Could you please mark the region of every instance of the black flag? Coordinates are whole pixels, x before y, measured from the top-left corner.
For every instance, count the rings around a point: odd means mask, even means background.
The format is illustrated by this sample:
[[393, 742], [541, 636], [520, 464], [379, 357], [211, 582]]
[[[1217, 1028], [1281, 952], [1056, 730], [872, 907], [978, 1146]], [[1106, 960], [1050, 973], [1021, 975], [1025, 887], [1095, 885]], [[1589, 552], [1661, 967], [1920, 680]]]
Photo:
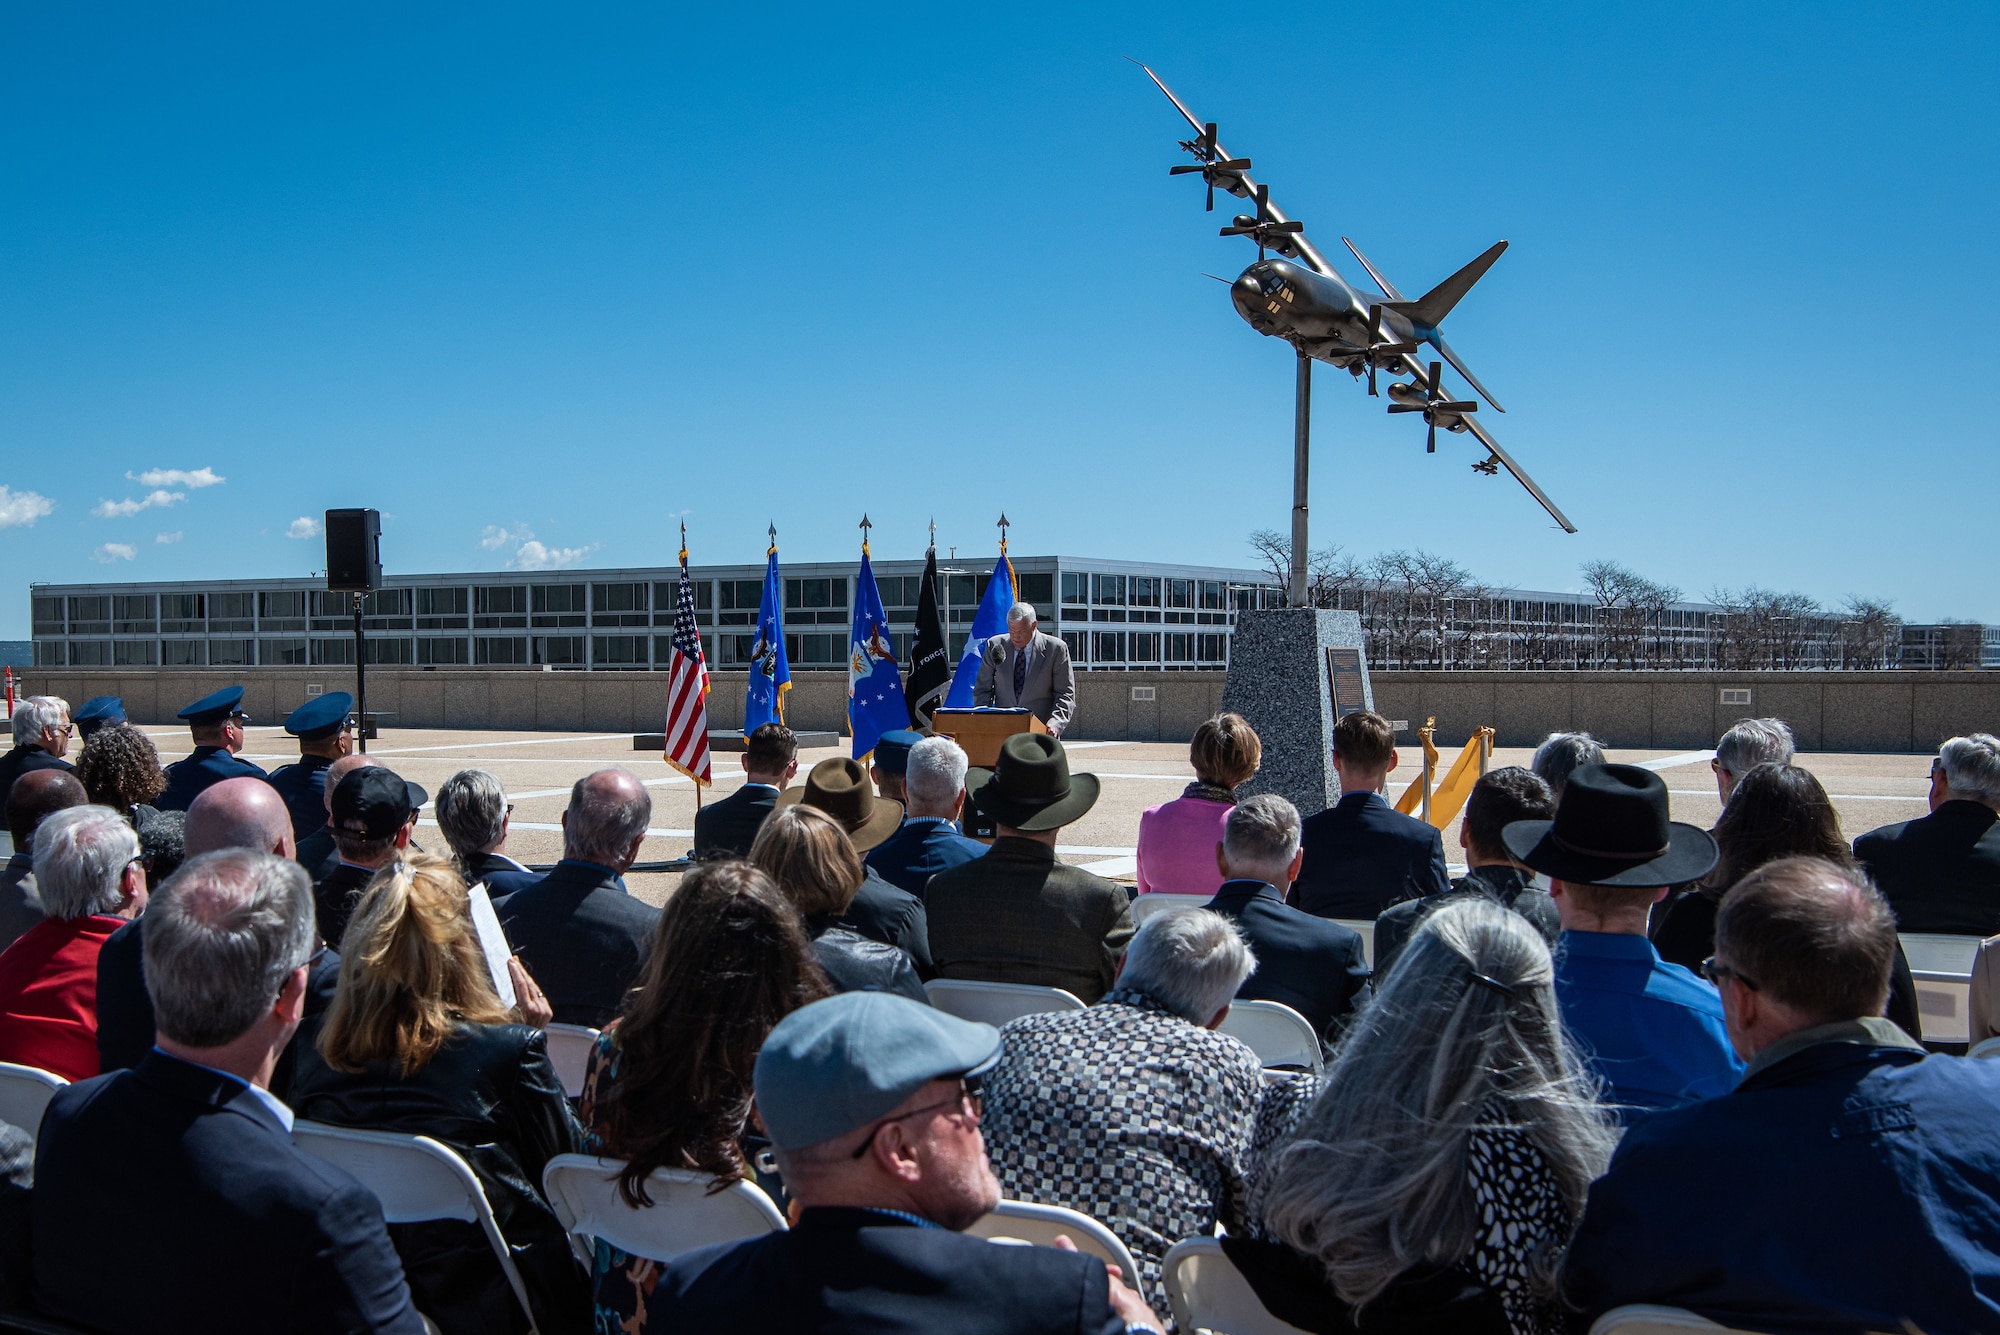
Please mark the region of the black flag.
[[930, 733], [934, 711], [943, 703], [952, 680], [953, 668], [949, 658], [937, 596], [937, 568], [934, 542], [928, 551], [916, 622], [915, 640], [911, 653], [911, 667], [904, 689], [912, 728]]

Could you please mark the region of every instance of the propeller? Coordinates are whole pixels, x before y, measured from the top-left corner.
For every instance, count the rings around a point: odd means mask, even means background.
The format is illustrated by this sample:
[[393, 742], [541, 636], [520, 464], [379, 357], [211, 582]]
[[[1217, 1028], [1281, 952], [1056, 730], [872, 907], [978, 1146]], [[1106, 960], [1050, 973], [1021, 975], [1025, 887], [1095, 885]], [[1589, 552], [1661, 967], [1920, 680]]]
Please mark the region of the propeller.
[[1203, 176], [1207, 186], [1205, 210], [1213, 212], [1215, 190], [1218, 176], [1238, 177], [1252, 167], [1250, 159], [1223, 159], [1218, 156], [1217, 143], [1217, 123], [1205, 123], [1202, 133], [1194, 140], [1180, 141], [1180, 146], [1198, 159], [1198, 163], [1177, 165], [1170, 168], [1170, 176], [1200, 172]]
[[1438, 420], [1440, 416], [1459, 417], [1477, 410], [1477, 401], [1453, 401], [1445, 398], [1442, 389], [1442, 363], [1431, 362], [1428, 382], [1422, 388], [1423, 399], [1421, 403], [1402, 402], [1392, 403], [1387, 410], [1391, 414], [1399, 413], [1422, 412], [1428, 427], [1426, 453], [1435, 453]]
[[1380, 304], [1371, 304], [1370, 311], [1368, 342], [1362, 352], [1362, 359], [1366, 366], [1368, 386], [1370, 396], [1378, 396], [1376, 379], [1377, 359], [1381, 357], [1392, 357], [1417, 352], [1418, 344], [1382, 340], [1382, 328], [1383, 308]]
[[1298, 248], [1291, 238], [1305, 230], [1301, 221], [1276, 222], [1270, 218], [1268, 203], [1268, 186], [1259, 184], [1256, 191], [1257, 214], [1253, 217], [1249, 215], [1236, 215], [1232, 225], [1219, 230], [1220, 236], [1248, 236], [1257, 243], [1260, 262], [1267, 248], [1289, 257], [1297, 257]]

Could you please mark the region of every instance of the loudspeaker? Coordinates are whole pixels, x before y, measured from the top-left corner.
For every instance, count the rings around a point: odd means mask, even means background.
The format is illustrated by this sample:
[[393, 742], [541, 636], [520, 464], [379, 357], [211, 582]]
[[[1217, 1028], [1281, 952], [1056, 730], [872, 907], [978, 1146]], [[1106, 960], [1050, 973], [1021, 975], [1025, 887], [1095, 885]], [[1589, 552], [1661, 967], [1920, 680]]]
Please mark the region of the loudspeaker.
[[382, 586], [382, 569], [380, 557], [380, 514], [375, 509], [333, 509], [325, 512], [327, 590], [332, 591], [373, 592]]

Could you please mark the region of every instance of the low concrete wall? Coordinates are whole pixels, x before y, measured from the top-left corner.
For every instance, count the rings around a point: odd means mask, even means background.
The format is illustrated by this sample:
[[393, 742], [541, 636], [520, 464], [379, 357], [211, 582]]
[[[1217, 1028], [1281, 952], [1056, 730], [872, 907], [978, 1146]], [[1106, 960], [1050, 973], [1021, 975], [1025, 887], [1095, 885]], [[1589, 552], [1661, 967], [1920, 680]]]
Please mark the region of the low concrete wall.
[[[1478, 725], [1494, 726], [1500, 746], [1531, 746], [1552, 730], [1587, 730], [1614, 746], [1695, 749], [1711, 745], [1736, 717], [1776, 715], [1791, 724], [1803, 749], [1924, 753], [1952, 734], [2000, 730], [2000, 672], [1747, 673], [1605, 672], [1378, 672], [1370, 674], [1378, 710], [1415, 726], [1435, 715], [1441, 739], [1455, 744]], [[391, 727], [655, 732], [662, 723], [665, 674], [378, 668], [368, 674], [370, 707]], [[247, 686], [245, 707], [259, 723], [276, 723], [307, 698], [307, 684], [351, 691], [353, 674], [340, 669], [288, 668], [165, 670], [34, 668], [24, 673], [25, 693], [56, 694], [76, 703], [99, 694], [120, 695], [135, 722], [168, 725], [181, 705], [233, 681]], [[1073, 739], [1181, 742], [1220, 707], [1224, 677], [1220, 672], [1078, 673], [1078, 704]], [[798, 727], [839, 730], [845, 721], [845, 673], [798, 672], [788, 699], [788, 716]], [[710, 718], [718, 728], [740, 721], [746, 677], [720, 673], [710, 696]], [[1720, 704], [1723, 688], [1751, 690], [1750, 706]]]

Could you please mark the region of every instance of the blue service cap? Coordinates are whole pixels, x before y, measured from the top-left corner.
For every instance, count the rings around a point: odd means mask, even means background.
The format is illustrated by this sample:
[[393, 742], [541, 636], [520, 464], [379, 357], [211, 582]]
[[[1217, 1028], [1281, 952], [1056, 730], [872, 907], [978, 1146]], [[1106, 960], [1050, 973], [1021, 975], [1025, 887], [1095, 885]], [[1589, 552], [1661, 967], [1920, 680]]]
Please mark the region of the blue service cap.
[[121, 697], [105, 695], [92, 698], [84, 702], [71, 716], [81, 736], [87, 739], [101, 728], [127, 722]]
[[981, 1072], [999, 1059], [1000, 1032], [991, 1025], [964, 1021], [904, 997], [873, 991], [841, 993], [793, 1011], [771, 1030], [754, 1064], [756, 1104], [773, 1145], [782, 1150], [798, 1150], [849, 1134], [886, 1115], [930, 1081]]
[[309, 699], [288, 716], [283, 726], [286, 732], [303, 740], [317, 740], [337, 733], [349, 717], [354, 703], [353, 695], [345, 692], [329, 692]]
[[238, 707], [245, 694], [245, 688], [240, 685], [233, 685], [221, 689], [190, 704], [178, 711], [177, 717], [194, 726], [208, 725], [220, 722], [238, 711]]
[[874, 752], [873, 763], [885, 772], [899, 774], [906, 773], [909, 752], [913, 746], [923, 739], [922, 733], [907, 729], [895, 729], [883, 733], [878, 740]]

